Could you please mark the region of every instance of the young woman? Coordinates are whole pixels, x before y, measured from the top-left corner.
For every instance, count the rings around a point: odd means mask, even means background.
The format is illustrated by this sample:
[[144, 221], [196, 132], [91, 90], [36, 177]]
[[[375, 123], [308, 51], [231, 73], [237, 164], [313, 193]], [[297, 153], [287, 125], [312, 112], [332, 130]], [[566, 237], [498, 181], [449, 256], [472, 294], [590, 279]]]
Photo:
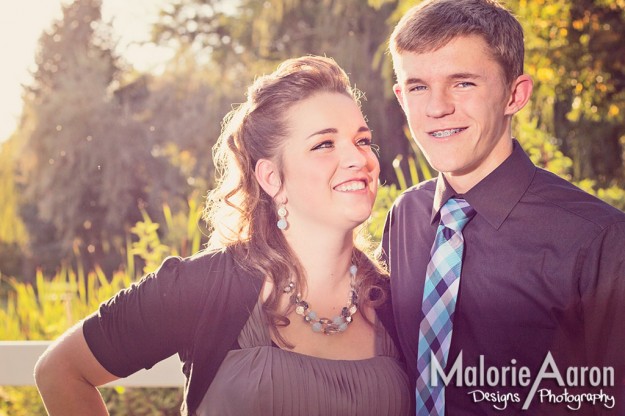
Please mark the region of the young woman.
[[343, 70], [330, 58], [306, 57], [284, 61], [273, 74], [258, 78], [248, 90], [247, 101], [228, 115], [213, 154], [220, 179], [208, 198], [206, 217], [212, 231], [208, 249], [190, 258], [168, 258], [158, 270], [103, 304], [98, 310], [54, 343], [36, 365], [36, 381], [50, 415], [106, 414], [105, 406], [95, 387], [148, 367], [174, 354], [179, 354], [186, 379], [183, 415], [403, 415], [409, 412], [411, 392], [395, 345], [386, 278], [379, 266], [356, 246], [356, 228], [369, 217], [377, 190], [379, 164], [371, 145], [371, 133], [360, 110], [358, 96]]

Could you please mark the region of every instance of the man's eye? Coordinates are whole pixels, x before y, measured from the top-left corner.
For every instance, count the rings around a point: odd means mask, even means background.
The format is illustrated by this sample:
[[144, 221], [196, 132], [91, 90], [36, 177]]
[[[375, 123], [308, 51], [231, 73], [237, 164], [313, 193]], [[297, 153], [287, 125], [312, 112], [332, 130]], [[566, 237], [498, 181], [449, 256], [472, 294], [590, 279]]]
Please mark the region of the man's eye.
[[422, 91], [426, 90], [426, 87], [423, 85], [415, 85], [408, 88], [409, 92], [415, 92]]
[[466, 81], [468, 82], [461, 82], [457, 85], [460, 87], [465, 88], [473, 86], [475, 86], [476, 85], [472, 82], [470, 82]]

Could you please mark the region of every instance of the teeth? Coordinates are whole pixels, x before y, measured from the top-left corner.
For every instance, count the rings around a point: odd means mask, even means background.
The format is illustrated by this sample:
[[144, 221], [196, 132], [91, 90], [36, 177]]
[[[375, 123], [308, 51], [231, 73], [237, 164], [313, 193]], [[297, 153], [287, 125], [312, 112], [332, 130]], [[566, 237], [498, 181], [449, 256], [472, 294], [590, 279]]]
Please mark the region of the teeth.
[[365, 188], [365, 186], [364, 182], [360, 181], [355, 181], [347, 183], [337, 186], [335, 189], [338, 191], [344, 191], [342, 192], [360, 190]]
[[438, 131], [431, 133], [432, 136], [437, 138], [441, 138], [448, 137], [461, 131], [463, 130], [459, 128], [455, 129], [453, 129]]

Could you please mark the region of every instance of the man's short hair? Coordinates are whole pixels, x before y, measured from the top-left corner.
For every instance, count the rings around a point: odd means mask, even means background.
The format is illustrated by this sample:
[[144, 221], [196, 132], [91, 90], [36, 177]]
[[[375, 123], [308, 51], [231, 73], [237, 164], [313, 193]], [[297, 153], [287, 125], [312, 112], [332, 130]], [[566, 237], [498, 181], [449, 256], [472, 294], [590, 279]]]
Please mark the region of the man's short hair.
[[390, 38], [390, 49], [394, 63], [400, 54], [410, 52], [420, 54], [434, 51], [444, 46], [457, 36], [478, 35], [485, 40], [493, 57], [502, 67], [505, 79], [508, 85], [519, 76], [523, 74], [524, 54], [524, 41], [523, 30], [517, 19], [502, 5], [495, 0], [426, 0], [408, 11], [397, 24]]

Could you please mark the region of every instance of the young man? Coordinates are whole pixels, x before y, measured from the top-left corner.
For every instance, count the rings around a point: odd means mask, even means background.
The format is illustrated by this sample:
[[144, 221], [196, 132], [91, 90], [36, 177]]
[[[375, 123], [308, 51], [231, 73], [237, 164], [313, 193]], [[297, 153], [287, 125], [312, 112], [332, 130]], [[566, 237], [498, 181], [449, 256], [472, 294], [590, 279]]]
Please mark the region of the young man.
[[438, 178], [415, 186], [401, 195], [388, 215], [381, 250], [390, 268], [393, 300], [398, 329], [410, 371], [415, 378], [417, 415], [553, 414], [568, 413], [586, 414], [615, 414], [622, 405], [617, 394], [622, 389], [625, 344], [625, 214], [550, 173], [534, 166], [511, 134], [511, 117], [528, 103], [532, 90], [532, 79], [523, 73], [523, 31], [518, 21], [496, 0], [428, 0], [408, 11], [396, 27], [389, 42], [397, 79], [394, 91], [406, 115], [414, 140], [439, 174]]

